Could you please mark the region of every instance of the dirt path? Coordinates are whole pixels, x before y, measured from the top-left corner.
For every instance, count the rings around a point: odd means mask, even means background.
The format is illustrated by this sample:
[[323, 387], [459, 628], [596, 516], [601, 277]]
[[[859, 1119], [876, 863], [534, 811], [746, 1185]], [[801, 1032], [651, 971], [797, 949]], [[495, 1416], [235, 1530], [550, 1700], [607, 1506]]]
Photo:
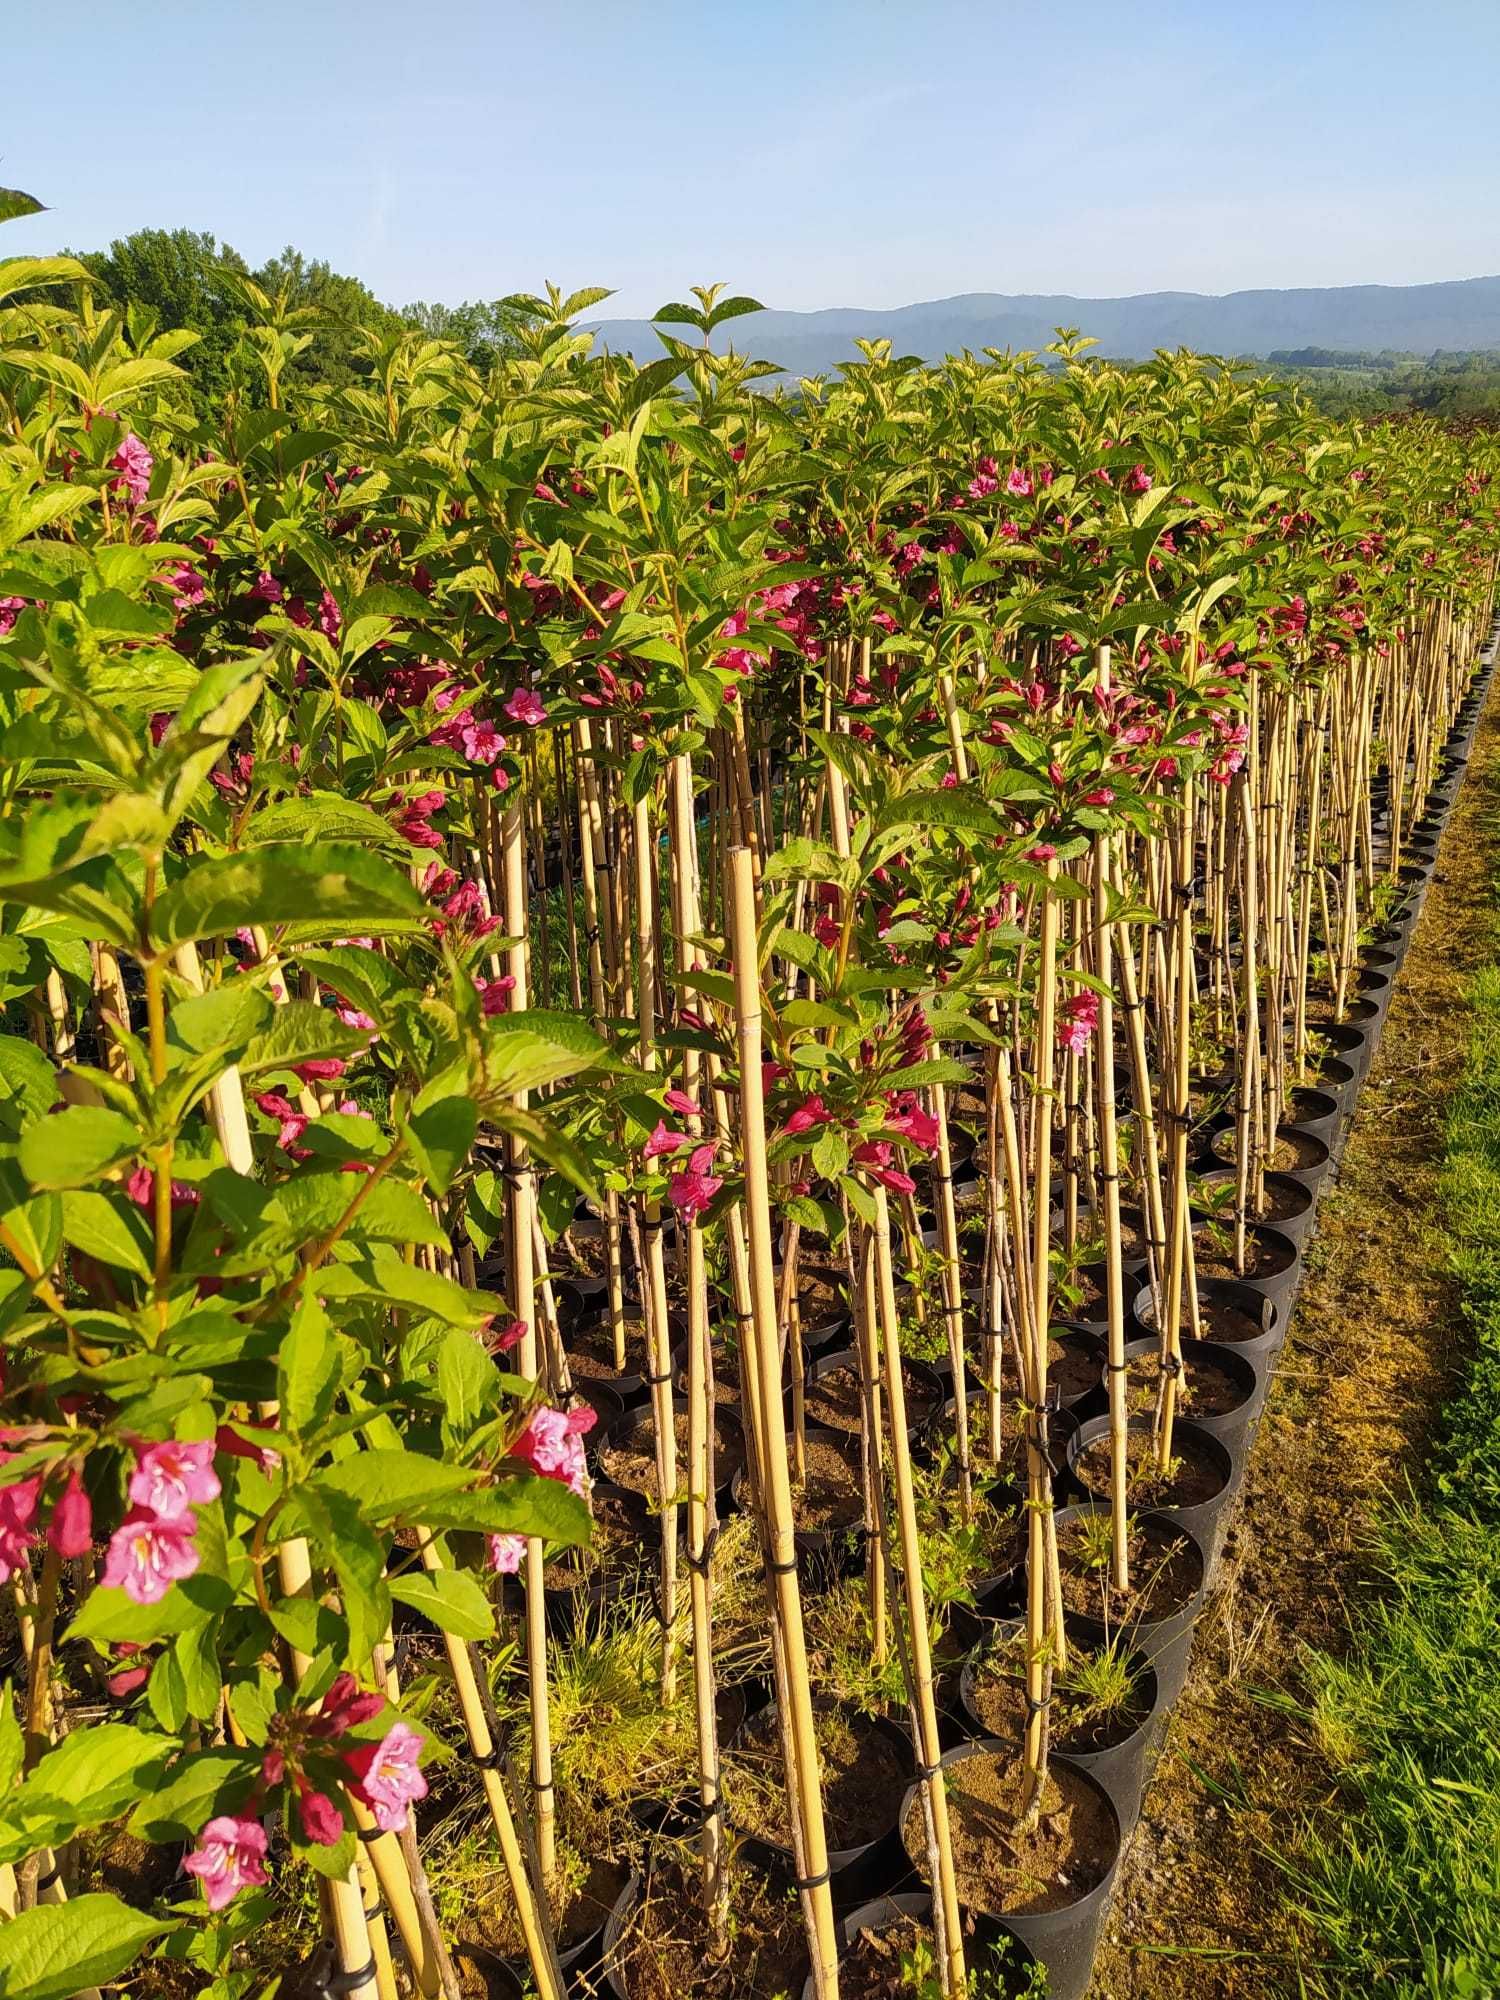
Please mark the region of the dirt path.
[[1446, 1104], [1462, 1065], [1466, 1037], [1465, 982], [1493, 938], [1493, 884], [1500, 855], [1500, 696], [1490, 701], [1350, 1137], [1339, 1183], [1324, 1198], [1295, 1317], [1248, 1469], [1243, 1508], [1228, 1542], [1216, 1597], [1200, 1625], [1191, 1668], [1120, 1882], [1096, 1969], [1092, 2000], [1263, 2000], [1297, 1991], [1296, 1967], [1313, 1949], [1284, 1906], [1285, 1882], [1265, 1850], [1285, 1850], [1299, 1821], [1340, 1809], [1336, 1781], [1306, 1714], [1296, 1657], [1305, 1644], [1336, 1652], [1343, 1642], [1348, 1608], [1371, 1584], [1360, 1546], [1374, 1504], [1420, 1470], [1431, 1424], [1456, 1364], [1462, 1331], [1435, 1224], [1437, 1169]]

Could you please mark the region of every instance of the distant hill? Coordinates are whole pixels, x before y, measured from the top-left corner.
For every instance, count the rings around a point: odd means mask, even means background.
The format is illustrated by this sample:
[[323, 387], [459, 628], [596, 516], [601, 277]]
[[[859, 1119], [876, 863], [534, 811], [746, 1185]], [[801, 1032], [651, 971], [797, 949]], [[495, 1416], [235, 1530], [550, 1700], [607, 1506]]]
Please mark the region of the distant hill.
[[[1057, 325], [1073, 326], [1096, 339], [1102, 354], [1128, 360], [1183, 346], [1214, 354], [1266, 357], [1276, 350], [1396, 351], [1424, 356], [1439, 350], [1500, 350], [1500, 275], [1404, 287], [1378, 286], [1241, 291], [1221, 296], [1168, 292], [1113, 298], [975, 293], [893, 309], [836, 308], [810, 312], [768, 311], [733, 321], [721, 329], [714, 342], [776, 362], [793, 377], [826, 373], [839, 361], [855, 358], [854, 339], [889, 338], [897, 350], [934, 361], [967, 348], [1039, 349], [1052, 339]], [[662, 352], [648, 320], [599, 321], [593, 329], [602, 344], [647, 360]]]

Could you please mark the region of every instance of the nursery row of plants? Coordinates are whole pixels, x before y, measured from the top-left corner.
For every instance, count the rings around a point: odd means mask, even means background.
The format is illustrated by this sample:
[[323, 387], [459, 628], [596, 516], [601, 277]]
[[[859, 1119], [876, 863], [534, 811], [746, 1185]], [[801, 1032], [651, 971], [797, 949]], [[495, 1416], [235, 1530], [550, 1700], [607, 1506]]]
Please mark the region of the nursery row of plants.
[[835, 381], [760, 391], [767, 365], [708, 351], [708, 334], [754, 305], [708, 291], [662, 312], [659, 362], [599, 355], [572, 323], [600, 294], [512, 301], [525, 351], [485, 372], [420, 332], [373, 335], [360, 381], [312, 392], [287, 376], [315, 332], [308, 311], [237, 276], [258, 383], [206, 427], [191, 398], [192, 337], [97, 304], [84, 268], [50, 258], [0, 264], [0, 998], [0, 1269], [10, 1696], [0, 1707], [0, 1971], [9, 2000], [99, 1991], [408, 1995], [816, 1996], [1079, 1993], [1284, 1330], [1318, 1189], [1373, 1047], [1471, 729], [1496, 577], [1496, 444], [1425, 425], [1339, 429], [1227, 367], [1184, 354], [1131, 370], [1090, 362], [1084, 341], [926, 368], [874, 344]]

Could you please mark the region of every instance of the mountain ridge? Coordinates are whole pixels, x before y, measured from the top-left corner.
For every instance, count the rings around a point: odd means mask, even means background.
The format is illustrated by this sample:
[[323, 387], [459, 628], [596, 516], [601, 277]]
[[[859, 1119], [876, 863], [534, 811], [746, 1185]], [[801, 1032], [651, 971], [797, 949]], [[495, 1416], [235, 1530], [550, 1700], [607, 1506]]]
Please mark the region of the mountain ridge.
[[[786, 373], [799, 376], [828, 372], [838, 361], [856, 358], [854, 338], [890, 338], [899, 351], [937, 362], [947, 354], [990, 347], [1035, 350], [1047, 346], [1060, 324], [1096, 338], [1099, 352], [1121, 360], [1145, 359], [1159, 348], [1189, 347], [1203, 352], [1261, 358], [1276, 350], [1314, 347], [1347, 352], [1390, 350], [1425, 355], [1441, 351], [1500, 350], [1500, 274], [1406, 286], [1370, 285], [1247, 289], [1220, 295], [1170, 291], [1095, 298], [1069, 294], [968, 292], [893, 308], [833, 307], [801, 312], [773, 308], [729, 322], [714, 338], [720, 351], [732, 341], [740, 351], [777, 362]], [[647, 359], [661, 352], [650, 320], [619, 318], [590, 323], [597, 343]]]

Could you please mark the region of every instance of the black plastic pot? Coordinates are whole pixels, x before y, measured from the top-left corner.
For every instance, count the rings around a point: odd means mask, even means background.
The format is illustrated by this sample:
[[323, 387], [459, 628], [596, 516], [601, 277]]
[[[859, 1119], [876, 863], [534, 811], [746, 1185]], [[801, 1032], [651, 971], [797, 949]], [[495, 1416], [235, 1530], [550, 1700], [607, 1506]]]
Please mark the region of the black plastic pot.
[[1319, 1139], [1330, 1147], [1343, 1119], [1342, 1108], [1337, 1098], [1329, 1093], [1313, 1089], [1298, 1088], [1290, 1092], [1287, 1122], [1293, 1129]]
[[[1090, 1981], [1100, 1928], [1118, 1868], [1121, 1841], [1119, 1815], [1107, 1789], [1075, 1760], [1060, 1755], [1051, 1761], [1055, 1772], [1067, 1772], [1095, 1793], [1114, 1825], [1115, 1855], [1101, 1879], [1078, 1899], [1057, 1910], [1029, 1914], [1001, 1913], [1000, 1922], [1046, 1968], [1048, 2000], [1082, 2000]], [[1013, 1759], [1016, 1748], [994, 1739], [983, 1739], [956, 1748], [941, 1759], [944, 1770], [977, 1755]], [[914, 1785], [903, 1808], [903, 1822], [917, 1791]]]
[[[903, 1364], [909, 1435], [915, 1437], [926, 1430], [943, 1407], [945, 1396], [944, 1382], [932, 1365], [905, 1357]], [[851, 1348], [827, 1350], [812, 1359], [804, 1375], [808, 1391], [825, 1377], [848, 1368], [857, 1386], [860, 1371], [858, 1354]], [[810, 1419], [819, 1427], [857, 1437], [862, 1427], [858, 1418], [851, 1424], [840, 1423], [826, 1415]], [[885, 1415], [884, 1396], [881, 1411]]]
[[[928, 1926], [931, 1916], [931, 1896], [925, 1892], [885, 1895], [860, 1906], [842, 1919], [839, 1926], [840, 1957], [852, 1949], [862, 1931], [881, 1933], [905, 1919]], [[964, 1912], [965, 1922], [964, 1950], [967, 1970], [982, 1976], [987, 1955], [999, 1952], [1008, 1939], [1005, 1928], [998, 1920], [980, 1913]], [[803, 1986], [803, 2000], [816, 2000], [816, 1981], [810, 1972]]]
[[[1229, 1408], [1207, 1414], [1201, 1405], [1189, 1402], [1184, 1413], [1194, 1424], [1232, 1449], [1259, 1419], [1269, 1387], [1270, 1371], [1237, 1347], [1216, 1341], [1187, 1339], [1180, 1342], [1185, 1381], [1191, 1384], [1196, 1369], [1215, 1368], [1230, 1379], [1235, 1398]], [[1126, 1344], [1125, 1360], [1137, 1377], [1150, 1373], [1150, 1363], [1160, 1354], [1156, 1338], [1143, 1336]], [[1097, 1410], [1090, 1409], [1089, 1415], [1107, 1414], [1107, 1371], [1102, 1376]]]
[[[1304, 1127], [1284, 1121], [1277, 1129], [1277, 1139], [1288, 1143], [1296, 1149], [1301, 1164], [1277, 1169], [1284, 1177], [1299, 1182], [1315, 1195], [1328, 1170], [1332, 1150], [1328, 1141]], [[1235, 1137], [1233, 1126], [1225, 1126], [1216, 1134], [1210, 1149], [1210, 1160], [1217, 1165], [1233, 1164]]]
[[[1316, 1209], [1315, 1193], [1304, 1182], [1286, 1174], [1270, 1173], [1263, 1178], [1269, 1208], [1264, 1216], [1250, 1218], [1256, 1225], [1270, 1227], [1300, 1247], [1312, 1228]], [[1236, 1171], [1231, 1165], [1209, 1170], [1200, 1177], [1203, 1188], [1234, 1190], [1236, 1183]], [[1223, 1210], [1200, 1198], [1195, 1198], [1191, 1204], [1195, 1212], [1229, 1214], [1233, 1209]]]
[[[836, 1906], [847, 1909], [892, 1889], [906, 1872], [905, 1853], [900, 1831], [905, 1794], [893, 1807], [890, 1824], [872, 1839], [854, 1846], [830, 1846], [828, 1856], [831, 1890]], [[739, 1828], [740, 1844], [757, 1866], [789, 1872], [795, 1862], [791, 1848]], [[915, 1762], [912, 1740], [898, 1724], [884, 1717], [853, 1714], [850, 1724], [870, 1729], [891, 1744], [909, 1770]], [[827, 1834], [832, 1842], [838, 1839], [837, 1825], [830, 1815]], [[757, 1721], [774, 1715], [774, 1703], [759, 1711]]]
[[[1196, 1560], [1197, 1587], [1187, 1600], [1158, 1616], [1127, 1617], [1121, 1628], [1156, 1672], [1160, 1696], [1159, 1715], [1165, 1715], [1180, 1691], [1187, 1672], [1194, 1622], [1201, 1608], [1207, 1584], [1208, 1565], [1201, 1545], [1188, 1526], [1165, 1512], [1149, 1512], [1136, 1517], [1143, 1532], [1185, 1543]], [[1071, 1520], [1088, 1513], [1109, 1517], [1108, 1503], [1082, 1502], [1058, 1509], [1054, 1520], [1060, 1533]]]
[[[1138, 1821], [1148, 1753], [1156, 1732], [1161, 1705], [1156, 1672], [1141, 1654], [1131, 1654], [1130, 1663], [1137, 1680], [1142, 1714], [1139, 1723], [1117, 1743], [1096, 1751], [1061, 1750], [1057, 1752], [1098, 1780], [1109, 1794], [1119, 1820], [1123, 1840], [1128, 1840]], [[1064, 1621], [1070, 1643], [1086, 1652], [1101, 1650], [1117, 1638], [1100, 1621], [1069, 1613]], [[967, 1662], [960, 1680], [960, 1697], [964, 1715], [973, 1736], [982, 1740], [986, 1732], [973, 1700], [977, 1662]]]
[[[1186, 1418], [1178, 1418], [1173, 1425], [1173, 1448], [1192, 1456], [1220, 1481], [1218, 1488], [1202, 1500], [1180, 1506], [1163, 1501], [1155, 1510], [1185, 1525], [1202, 1546], [1211, 1572], [1216, 1558], [1225, 1511], [1236, 1490], [1244, 1453], [1233, 1454], [1227, 1442]], [[1108, 1501], [1107, 1482], [1103, 1490], [1085, 1483], [1077, 1469], [1082, 1454], [1109, 1434], [1109, 1418], [1106, 1414], [1083, 1423], [1069, 1442], [1067, 1464], [1072, 1485], [1085, 1499], [1103, 1503]], [[1132, 1436], [1149, 1436], [1153, 1428], [1152, 1418], [1142, 1415], [1128, 1418], [1127, 1429]]]
[[[843, 1573], [858, 1556], [865, 1536], [861, 1501], [858, 1510], [848, 1523], [818, 1528], [797, 1529], [794, 1533], [794, 1545], [800, 1564], [829, 1563], [834, 1571]], [[808, 1424], [805, 1431], [806, 1440], [825, 1444], [838, 1453], [850, 1467], [858, 1490], [860, 1474], [859, 1444], [857, 1436], [820, 1425]], [[733, 1498], [736, 1507], [748, 1502], [748, 1470], [742, 1465], [733, 1476]]]
[[1280, 1308], [1283, 1320], [1288, 1316], [1290, 1299], [1300, 1281], [1301, 1269], [1301, 1248], [1294, 1239], [1274, 1226], [1257, 1223], [1246, 1230], [1247, 1250], [1254, 1252], [1255, 1262], [1253, 1268], [1241, 1277], [1222, 1278], [1217, 1281], [1242, 1283], [1252, 1290], [1271, 1300]]
[[[721, 1518], [733, 1510], [733, 1484], [745, 1458], [745, 1443], [739, 1419], [729, 1408], [719, 1404], [714, 1413], [717, 1446], [713, 1462], [716, 1504]], [[597, 1433], [596, 1461], [601, 1469], [596, 1489], [611, 1494], [634, 1491], [611, 1480], [603, 1470], [604, 1454], [611, 1445], [618, 1445], [624, 1438], [639, 1429], [650, 1430], [650, 1410], [641, 1408], [627, 1409], [623, 1417]], [[687, 1413], [686, 1397], [673, 1397], [674, 1417]], [[678, 1459], [679, 1490], [684, 1490], [687, 1469], [680, 1455]], [[685, 1516], [686, 1498], [678, 1500], [679, 1517]]]
[[[1207, 1309], [1199, 1315], [1204, 1331], [1202, 1338], [1228, 1345], [1245, 1354], [1258, 1368], [1268, 1372], [1272, 1357], [1285, 1339], [1285, 1322], [1274, 1301], [1238, 1280], [1200, 1279], [1197, 1289], [1200, 1306]], [[1150, 1285], [1142, 1286], [1131, 1309], [1137, 1332], [1155, 1337], [1157, 1329]]]

